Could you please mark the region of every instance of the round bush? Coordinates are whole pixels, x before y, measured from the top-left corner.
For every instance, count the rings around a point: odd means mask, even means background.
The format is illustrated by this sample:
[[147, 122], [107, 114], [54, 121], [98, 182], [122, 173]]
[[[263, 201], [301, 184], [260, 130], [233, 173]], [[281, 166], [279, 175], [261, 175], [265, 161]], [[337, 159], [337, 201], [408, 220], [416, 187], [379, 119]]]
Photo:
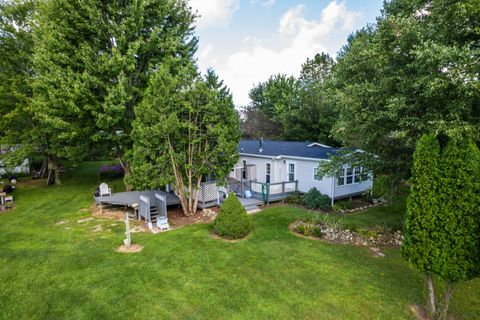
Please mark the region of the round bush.
[[331, 208], [331, 199], [328, 195], [324, 195], [319, 192], [316, 188], [313, 188], [303, 195], [303, 204], [306, 208], [311, 209], [316, 209], [320, 208], [323, 209], [327, 209]]
[[249, 217], [246, 212], [245, 208], [241, 204], [234, 193], [230, 193], [227, 198], [223, 203], [213, 225], [213, 231], [220, 236], [231, 239], [238, 239], [247, 236], [251, 230], [251, 225]]

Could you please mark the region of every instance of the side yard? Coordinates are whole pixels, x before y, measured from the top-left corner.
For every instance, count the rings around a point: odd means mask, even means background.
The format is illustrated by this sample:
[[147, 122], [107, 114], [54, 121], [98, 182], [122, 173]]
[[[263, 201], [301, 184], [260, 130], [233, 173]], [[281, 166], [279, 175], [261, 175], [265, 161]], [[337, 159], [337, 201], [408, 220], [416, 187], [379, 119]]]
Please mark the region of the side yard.
[[[292, 319], [414, 319], [409, 307], [414, 304], [424, 302], [426, 293], [421, 274], [406, 264], [397, 249], [384, 248], [385, 258], [374, 258], [367, 248], [348, 245], [338, 245], [294, 236], [288, 228], [289, 224], [311, 213], [295, 207], [272, 207], [252, 216], [254, 227], [252, 235], [243, 241], [231, 243], [211, 238], [209, 224], [198, 224], [159, 234], [136, 233], [132, 235], [133, 242], [144, 246], [143, 251], [133, 254], [122, 254], [114, 251], [124, 238], [124, 226], [121, 222], [100, 218], [91, 219], [92, 191], [99, 182], [97, 175], [99, 163], [91, 162], [67, 173], [62, 186], [47, 188], [39, 181], [21, 183], [15, 193], [16, 209], [8, 213], [0, 213], [0, 319], [53, 319], [57, 318], [80, 319], [147, 319], [152, 318], [183, 319]], [[480, 319], [480, 278], [457, 286], [450, 309], [456, 319]], [[366, 227], [383, 223], [400, 229], [403, 216], [401, 209], [391, 206], [374, 208], [366, 212], [346, 216], [345, 221]]]

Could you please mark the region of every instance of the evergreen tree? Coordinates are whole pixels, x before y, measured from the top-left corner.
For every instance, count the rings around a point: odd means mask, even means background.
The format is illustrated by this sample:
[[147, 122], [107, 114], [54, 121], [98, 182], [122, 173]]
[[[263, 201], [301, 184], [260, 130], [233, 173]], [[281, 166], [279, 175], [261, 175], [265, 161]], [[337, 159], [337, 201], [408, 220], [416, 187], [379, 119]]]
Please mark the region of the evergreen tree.
[[252, 226], [248, 214], [234, 193], [232, 192], [222, 204], [213, 225], [213, 231], [220, 236], [231, 239], [236, 239], [245, 237], [250, 233]]
[[34, 60], [34, 65], [37, 76], [34, 83], [34, 94], [35, 118], [43, 124], [39, 133], [48, 144], [48, 152], [54, 161], [59, 157], [78, 161], [84, 158], [93, 147], [108, 148], [119, 160], [128, 176], [130, 169], [129, 159], [133, 142], [131, 135], [136, 106], [141, 102], [150, 78], [166, 60], [175, 57], [187, 64], [191, 61], [196, 48], [197, 39], [193, 35], [192, 23], [195, 18], [184, 0], [170, 1], [118, 1], [108, 2], [69, 0], [48, 0], [41, 5], [38, 26], [35, 31], [36, 42]]
[[[451, 139], [447, 142], [443, 139], [445, 146], [441, 147], [436, 136], [431, 134], [422, 137], [418, 142], [414, 157], [411, 192], [408, 199], [405, 226], [405, 242], [402, 248], [402, 253], [405, 258], [427, 275], [427, 282], [429, 294], [429, 305], [432, 316], [446, 316], [454, 283], [463, 280], [467, 280], [477, 276], [480, 271], [480, 213], [478, 209], [480, 205], [480, 188], [478, 182], [480, 178], [480, 152], [474, 143], [467, 139]], [[435, 301], [434, 285], [432, 278], [433, 273], [438, 275], [447, 282], [444, 307], [439, 311]]]

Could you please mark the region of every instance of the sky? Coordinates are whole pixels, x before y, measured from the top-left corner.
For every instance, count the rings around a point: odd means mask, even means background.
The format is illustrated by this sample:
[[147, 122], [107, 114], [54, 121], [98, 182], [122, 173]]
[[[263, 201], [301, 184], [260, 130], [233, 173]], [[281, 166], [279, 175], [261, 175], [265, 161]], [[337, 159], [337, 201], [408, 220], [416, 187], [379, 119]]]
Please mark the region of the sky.
[[196, 56], [198, 65], [203, 74], [210, 66], [232, 91], [234, 103], [238, 107], [249, 104], [248, 92], [255, 85], [266, 80], [272, 75], [279, 73], [298, 76], [302, 63], [319, 52], [328, 52], [333, 58], [346, 42], [348, 35], [369, 23], [374, 23], [382, 8], [383, 0], [237, 0], [189, 0], [190, 5], [199, 16], [196, 22], [196, 34], [199, 39], [199, 48]]

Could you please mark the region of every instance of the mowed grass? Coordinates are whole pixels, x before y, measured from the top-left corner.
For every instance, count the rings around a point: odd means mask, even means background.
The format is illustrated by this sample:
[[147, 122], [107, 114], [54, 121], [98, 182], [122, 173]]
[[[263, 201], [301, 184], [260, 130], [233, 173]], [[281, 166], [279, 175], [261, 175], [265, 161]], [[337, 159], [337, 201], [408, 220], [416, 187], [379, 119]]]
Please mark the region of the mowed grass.
[[[248, 239], [234, 244], [210, 238], [210, 225], [195, 225], [160, 234], [133, 234], [133, 242], [144, 246], [143, 251], [131, 255], [114, 252], [124, 239], [124, 225], [104, 218], [78, 224], [78, 220], [91, 216], [88, 210], [92, 203], [92, 193], [99, 181], [96, 175], [98, 163], [89, 163], [67, 173], [62, 186], [49, 188], [43, 186], [42, 181], [21, 183], [15, 194], [16, 206], [14, 211], [0, 215], [0, 319], [321, 319], [414, 319], [409, 309], [410, 305], [426, 301], [422, 275], [405, 263], [397, 249], [382, 249], [386, 258], [373, 258], [367, 248], [344, 245], [333, 245], [292, 235], [287, 228], [290, 223], [309, 214], [301, 209], [289, 207], [273, 207], [253, 216], [254, 232]], [[457, 286], [450, 311], [458, 319], [480, 319], [480, 280], [474, 280]], [[377, 211], [355, 215], [355, 220], [365, 214], [369, 223], [389, 213]], [[93, 231], [98, 224], [103, 227], [102, 233]]]

